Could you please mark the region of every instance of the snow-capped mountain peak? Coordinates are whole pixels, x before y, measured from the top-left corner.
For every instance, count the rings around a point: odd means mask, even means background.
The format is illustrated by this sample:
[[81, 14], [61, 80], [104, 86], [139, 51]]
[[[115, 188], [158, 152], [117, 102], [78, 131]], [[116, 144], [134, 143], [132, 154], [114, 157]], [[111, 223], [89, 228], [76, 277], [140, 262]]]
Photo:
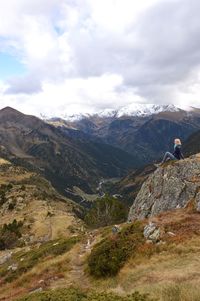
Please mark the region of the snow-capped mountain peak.
[[[59, 116], [55, 116], [53, 117], [58, 117], [70, 122], [74, 122], [85, 118], [88, 118], [95, 115], [101, 118], [119, 118], [125, 116], [142, 117], [149, 116], [163, 112], [177, 112], [181, 110], [181, 109], [171, 104], [167, 105], [145, 104], [132, 104], [122, 107], [117, 110], [111, 109], [106, 109], [102, 111], [98, 112], [94, 114], [69, 114], [66, 112], [63, 113]], [[46, 116], [42, 119], [48, 119]]]
[[181, 110], [173, 105], [160, 105], [148, 104], [144, 105], [136, 104], [131, 104], [131, 105], [124, 107], [123, 108], [119, 110], [117, 115], [118, 117], [125, 116], [136, 116], [140, 117], [153, 115], [156, 114], [163, 112], [176, 112]]
[[176, 112], [181, 110], [181, 109], [171, 104], [169, 105], [164, 105], [146, 104], [131, 104], [124, 107], [123, 107], [116, 111], [117, 110], [105, 110], [99, 114], [97, 114], [101, 117], [113, 117], [132, 116], [136, 116], [141, 117], [148, 116], [156, 114], [163, 112]]

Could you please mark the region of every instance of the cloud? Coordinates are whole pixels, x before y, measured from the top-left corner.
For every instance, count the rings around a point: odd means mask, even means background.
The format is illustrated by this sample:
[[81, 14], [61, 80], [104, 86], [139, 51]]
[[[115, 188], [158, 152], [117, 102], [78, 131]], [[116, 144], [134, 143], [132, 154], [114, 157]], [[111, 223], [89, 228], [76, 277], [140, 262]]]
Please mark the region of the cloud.
[[12, 100], [17, 107], [29, 112], [50, 114], [52, 111], [59, 115], [59, 112], [95, 111], [107, 108], [114, 108], [134, 102], [151, 103], [173, 103], [179, 105], [184, 101], [188, 104], [200, 107], [199, 79], [200, 69], [200, 42], [198, 38], [200, 31], [200, 20], [198, 15], [200, 4], [198, 0], [172, 0], [167, 1], [163, 0], [64, 0], [7, 0], [0, 10], [0, 47], [5, 50], [17, 56], [28, 72], [22, 77], [12, 77], [4, 84], [4, 90], [0, 94], [2, 101]]
[[120, 75], [112, 74], [106, 74], [100, 77], [90, 77], [85, 79], [81, 78], [67, 79], [64, 82], [55, 84], [47, 82], [44, 83], [40, 92], [29, 94], [22, 93], [14, 94], [2, 94], [8, 88], [0, 85], [0, 102], [2, 106], [8, 105], [13, 106], [17, 109], [25, 113], [38, 115], [42, 114], [50, 117], [70, 115], [82, 113], [88, 113], [93, 114], [97, 112], [102, 111], [106, 108], [110, 109], [114, 109], [119, 106], [121, 106], [121, 101], [123, 98], [123, 104], [127, 106], [133, 98], [135, 102], [145, 102], [141, 97], [137, 96], [132, 88], [123, 90], [120, 86], [123, 86], [123, 80]]

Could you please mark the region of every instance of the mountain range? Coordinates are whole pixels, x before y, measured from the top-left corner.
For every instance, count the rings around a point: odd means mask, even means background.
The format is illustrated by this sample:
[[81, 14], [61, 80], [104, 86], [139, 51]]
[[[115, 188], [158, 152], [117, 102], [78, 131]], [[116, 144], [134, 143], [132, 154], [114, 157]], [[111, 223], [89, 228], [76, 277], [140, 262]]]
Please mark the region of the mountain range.
[[200, 109], [191, 107], [184, 110], [172, 105], [159, 106], [157, 105], [145, 105], [137, 107], [131, 106], [123, 108], [118, 111], [107, 111], [92, 115], [72, 116], [67, 119], [55, 118], [48, 120], [48, 122], [60, 128], [67, 130], [71, 136], [84, 135], [89, 139], [101, 139], [102, 142], [119, 148], [129, 153], [134, 156], [136, 165], [138, 167], [144, 166], [144, 165], [160, 159], [165, 151], [173, 149], [173, 140], [177, 137], [184, 141], [192, 134], [200, 129]]
[[[113, 117], [117, 118], [125, 116], [138, 116], [142, 117], [150, 115], [157, 114], [161, 112], [168, 111], [175, 112], [181, 110], [180, 108], [174, 105], [170, 104], [165, 105], [147, 104], [137, 104], [133, 103], [126, 106], [123, 106], [118, 109], [105, 109], [92, 114], [86, 113], [70, 114], [67, 110], [63, 113], [62, 113], [58, 116], [59, 118], [67, 121], [71, 121], [71, 122], [80, 120], [94, 116], [105, 117]], [[44, 119], [51, 119], [55, 117], [56, 116], [50, 117], [49, 117], [43, 114], [40, 114], [41, 118]], [[190, 107], [184, 107], [187, 111], [191, 111], [195, 109], [196, 108]]]

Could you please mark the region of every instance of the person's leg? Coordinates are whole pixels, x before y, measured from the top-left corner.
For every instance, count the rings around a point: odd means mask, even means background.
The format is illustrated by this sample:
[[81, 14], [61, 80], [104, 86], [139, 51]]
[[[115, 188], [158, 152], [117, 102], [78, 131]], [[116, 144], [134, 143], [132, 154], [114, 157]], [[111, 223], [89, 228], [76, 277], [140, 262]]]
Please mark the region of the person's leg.
[[162, 163], [165, 163], [168, 159], [175, 160], [176, 159], [173, 154], [169, 153], [171, 152], [166, 152], [163, 158]]

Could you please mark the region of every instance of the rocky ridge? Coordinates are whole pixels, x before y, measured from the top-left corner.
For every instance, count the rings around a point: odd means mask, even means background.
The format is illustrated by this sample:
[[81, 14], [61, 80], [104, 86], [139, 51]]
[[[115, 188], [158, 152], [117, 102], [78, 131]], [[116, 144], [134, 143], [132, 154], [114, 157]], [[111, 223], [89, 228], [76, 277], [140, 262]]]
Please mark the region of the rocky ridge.
[[196, 211], [200, 212], [200, 154], [198, 154], [181, 161], [167, 163], [160, 167], [145, 181], [132, 206], [129, 213], [129, 220], [148, 218], [159, 214], [162, 212], [184, 207], [191, 206]]

